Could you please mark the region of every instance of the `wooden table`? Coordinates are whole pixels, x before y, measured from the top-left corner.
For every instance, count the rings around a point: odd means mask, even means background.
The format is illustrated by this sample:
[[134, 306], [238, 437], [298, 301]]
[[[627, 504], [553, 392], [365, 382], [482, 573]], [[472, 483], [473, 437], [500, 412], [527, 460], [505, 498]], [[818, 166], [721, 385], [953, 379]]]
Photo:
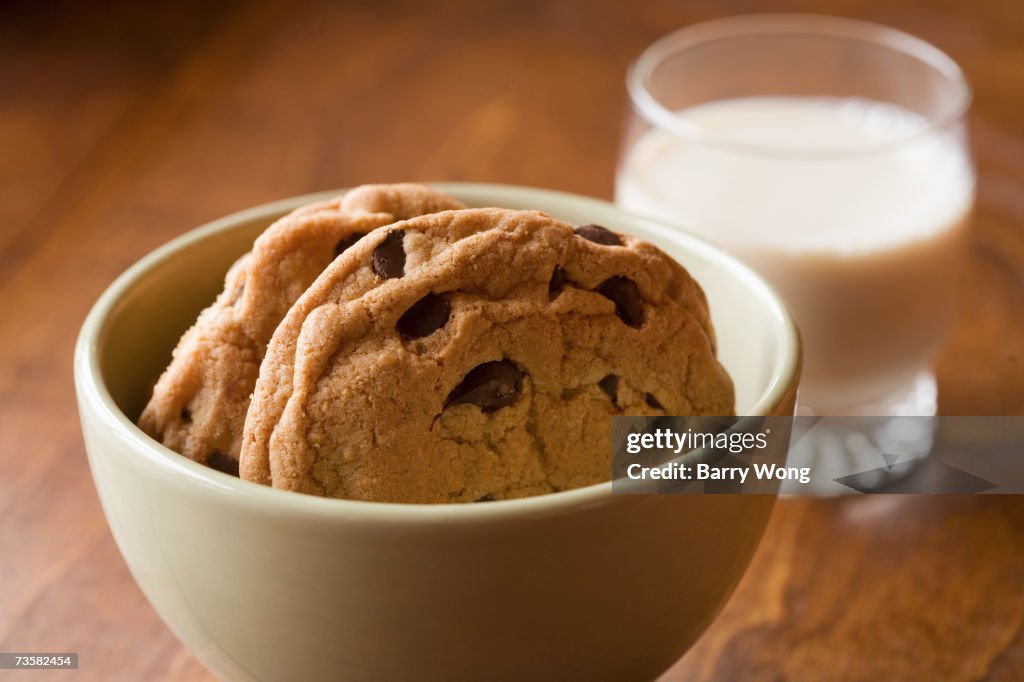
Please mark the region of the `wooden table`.
[[[275, 198], [369, 181], [412, 179], [497, 181], [609, 196], [623, 109], [623, 72], [630, 59], [656, 37], [688, 22], [774, 5], [748, 2], [569, 2], [325, 3], [205, 3], [195, 0], [146, 11], [138, 4], [42, 9], [43, 3], [5, 3], [0, 13], [0, 298], [2, 302], [0, 379], [0, 650], [80, 651], [81, 671], [51, 675], [79, 680], [199, 680], [211, 676], [166, 630], [130, 578], [106, 527], [87, 471], [72, 392], [71, 353], [74, 336], [91, 303], [119, 272], [155, 246], [210, 218]], [[878, 497], [781, 501], [753, 566], [723, 614], [667, 679], [1024, 679], [1024, 497]], [[958, 330], [940, 365], [942, 411], [953, 414], [1022, 414], [1024, 409], [1024, 16], [1013, 0], [988, 3], [833, 0], [785, 4], [868, 18], [909, 30], [945, 48], [963, 65], [977, 89], [972, 121], [981, 179], [973, 265]], [[14, 679], [49, 679], [50, 675], [23, 673]]]

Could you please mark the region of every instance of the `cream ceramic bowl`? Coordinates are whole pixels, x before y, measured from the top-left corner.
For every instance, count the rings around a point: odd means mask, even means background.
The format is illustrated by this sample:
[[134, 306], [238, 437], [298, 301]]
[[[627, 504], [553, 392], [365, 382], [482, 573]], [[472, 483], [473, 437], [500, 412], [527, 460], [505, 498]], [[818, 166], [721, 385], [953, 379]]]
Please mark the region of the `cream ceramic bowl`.
[[[266, 488], [202, 467], [154, 442], [132, 424], [179, 336], [220, 288], [227, 268], [274, 219], [300, 205], [335, 193], [291, 199], [237, 213], [190, 232], [150, 254], [125, 272], [100, 298], [82, 328], [74, 356], [77, 397], [92, 474], [112, 533], [135, 579], [172, 632], [211, 670], [230, 680], [640, 680], [654, 678], [679, 658], [706, 628], [734, 589], [760, 540], [775, 496], [613, 495], [610, 483], [546, 496], [471, 505], [398, 505], [325, 499]], [[731, 257], [692, 236], [622, 212], [607, 202], [542, 190], [476, 184], [443, 184], [437, 186], [471, 205], [540, 209], [573, 223], [599, 223], [655, 242], [685, 265], [707, 291], [720, 344], [720, 356], [736, 383], [738, 413], [792, 415], [800, 363], [799, 336], [781, 301], [760, 277]]]

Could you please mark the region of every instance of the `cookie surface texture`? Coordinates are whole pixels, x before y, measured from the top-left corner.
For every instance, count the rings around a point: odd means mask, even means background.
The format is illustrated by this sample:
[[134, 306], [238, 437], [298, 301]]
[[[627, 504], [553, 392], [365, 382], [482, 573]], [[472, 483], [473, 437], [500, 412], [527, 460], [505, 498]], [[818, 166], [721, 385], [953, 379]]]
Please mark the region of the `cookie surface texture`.
[[357, 500], [434, 503], [507, 499], [564, 490], [608, 480], [611, 473], [611, 417], [618, 414], [729, 415], [734, 411], [732, 382], [715, 357], [715, 340], [703, 291], [679, 264], [649, 243], [594, 226], [573, 227], [534, 210], [471, 209], [413, 218], [375, 232], [334, 261], [287, 314], [268, 347], [245, 428], [240, 471], [245, 479], [292, 491]]
[[463, 208], [458, 201], [421, 185], [364, 185], [336, 199], [305, 206], [278, 220], [256, 239], [251, 252], [241, 257], [226, 275], [224, 290], [183, 336], [174, 350], [171, 363], [154, 386], [153, 395], [139, 418], [139, 427], [168, 447], [196, 461], [236, 475], [245, 416], [268, 342], [287, 311], [332, 261], [373, 229], [420, 214]]

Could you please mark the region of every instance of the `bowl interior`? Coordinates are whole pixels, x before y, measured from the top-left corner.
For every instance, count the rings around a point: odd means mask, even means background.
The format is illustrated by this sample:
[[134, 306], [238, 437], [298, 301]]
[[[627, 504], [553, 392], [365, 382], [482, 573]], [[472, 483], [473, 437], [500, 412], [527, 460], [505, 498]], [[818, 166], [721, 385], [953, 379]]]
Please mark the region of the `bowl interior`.
[[[131, 267], [101, 297], [84, 325], [76, 353], [76, 383], [109, 428], [152, 465], [179, 480], [230, 491], [239, 503], [258, 505], [274, 503], [274, 509], [330, 520], [339, 514], [375, 521], [385, 517], [396, 523], [479, 522], [509, 514], [540, 515], [606, 500], [611, 493], [611, 482], [554, 494], [484, 505], [406, 505], [346, 501], [287, 494], [234, 478], [187, 460], [148, 437], [133, 424], [148, 399], [153, 383], [168, 363], [177, 340], [222, 287], [225, 272], [273, 220], [300, 205], [338, 194], [334, 192], [293, 198], [244, 211], [207, 224], [159, 248]], [[706, 291], [718, 337], [719, 356], [735, 382], [737, 415], [784, 414], [799, 375], [800, 345], [795, 325], [780, 299], [759, 276], [731, 256], [689, 234], [619, 210], [607, 202], [550, 191], [503, 186], [454, 183], [435, 185], [470, 205], [539, 209], [574, 224], [597, 223], [644, 238], [660, 246], [688, 268]]]
[[155, 251], [137, 264], [127, 274], [131, 280], [115, 300], [97, 338], [99, 374], [116, 406], [134, 423], [148, 400], [155, 381], [170, 362], [171, 353], [180, 337], [193, 323], [201, 310], [210, 304], [223, 287], [225, 274], [235, 260], [249, 250], [254, 240], [281, 212], [273, 212], [238, 221], [223, 219], [187, 234]]
[[[791, 382], [797, 362], [798, 344], [792, 322], [775, 294], [760, 278], [732, 258], [687, 233], [622, 212], [605, 202], [545, 190], [451, 183], [435, 185], [471, 205], [543, 210], [571, 223], [593, 222], [652, 241], [684, 265], [707, 293], [718, 340], [720, 359], [735, 382], [737, 414], [767, 414]], [[116, 296], [97, 337], [99, 373], [116, 406], [133, 421], [142, 410], [155, 380], [168, 363], [176, 341], [222, 288], [224, 275], [234, 260], [247, 251], [258, 234], [279, 216], [304, 203], [337, 194], [332, 192], [287, 200], [241, 212], [206, 225], [158, 249], [137, 264], [108, 292]]]

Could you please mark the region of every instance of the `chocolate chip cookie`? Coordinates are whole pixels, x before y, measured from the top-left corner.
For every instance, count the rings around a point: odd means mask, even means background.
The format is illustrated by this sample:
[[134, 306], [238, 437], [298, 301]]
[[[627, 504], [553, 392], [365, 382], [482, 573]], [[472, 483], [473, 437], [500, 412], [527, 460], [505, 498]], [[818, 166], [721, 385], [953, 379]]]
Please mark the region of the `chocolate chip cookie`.
[[310, 494], [360, 500], [431, 503], [495, 500], [560, 491], [608, 480], [611, 474], [611, 417], [616, 414], [729, 415], [734, 410], [732, 382], [716, 358], [715, 338], [703, 292], [681, 266], [651, 244], [592, 224], [575, 228], [534, 210], [470, 209], [412, 218], [373, 232], [332, 263], [285, 316], [269, 345], [245, 425], [240, 467], [243, 479]]
[[377, 227], [422, 214], [462, 208], [461, 202], [423, 186], [410, 184], [362, 186], [336, 199], [305, 206], [274, 223], [255, 242], [251, 252], [239, 259], [227, 274], [224, 290], [179, 341], [170, 364], [155, 385], [151, 399], [139, 418], [139, 426], [154, 438], [191, 459], [237, 475], [243, 425], [266, 346], [282, 318], [318, 275], [339, 255]]

